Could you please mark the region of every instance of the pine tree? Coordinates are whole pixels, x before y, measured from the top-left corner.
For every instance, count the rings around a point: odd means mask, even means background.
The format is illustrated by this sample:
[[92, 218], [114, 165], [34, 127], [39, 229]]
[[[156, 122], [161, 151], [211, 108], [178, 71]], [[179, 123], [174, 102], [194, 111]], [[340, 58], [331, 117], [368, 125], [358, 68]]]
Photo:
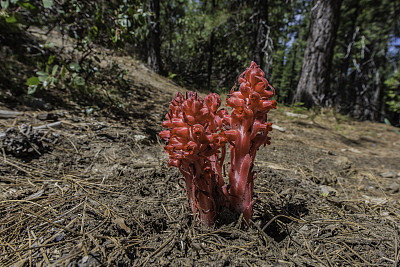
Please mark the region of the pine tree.
[[331, 65], [336, 34], [339, 19], [339, 15], [341, 0], [314, 0], [311, 12], [311, 23], [305, 52], [299, 81], [293, 101], [296, 102], [303, 102], [307, 108], [316, 105], [325, 105], [329, 103], [329, 86]]
[[147, 63], [155, 72], [160, 73], [163, 71], [161, 57], [161, 51], [160, 28], [160, 0], [148, 0], [147, 5], [148, 10], [152, 15], [147, 17], [147, 26], [148, 30], [147, 45]]

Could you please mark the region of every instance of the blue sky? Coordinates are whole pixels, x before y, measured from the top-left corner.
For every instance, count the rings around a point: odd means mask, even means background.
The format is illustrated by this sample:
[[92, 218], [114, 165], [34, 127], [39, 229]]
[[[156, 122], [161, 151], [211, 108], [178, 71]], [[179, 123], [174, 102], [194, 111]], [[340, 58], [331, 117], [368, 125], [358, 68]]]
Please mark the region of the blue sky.
[[400, 38], [398, 37], [393, 37], [391, 41], [389, 47], [389, 53], [393, 53], [394, 54], [399, 51], [400, 47]]

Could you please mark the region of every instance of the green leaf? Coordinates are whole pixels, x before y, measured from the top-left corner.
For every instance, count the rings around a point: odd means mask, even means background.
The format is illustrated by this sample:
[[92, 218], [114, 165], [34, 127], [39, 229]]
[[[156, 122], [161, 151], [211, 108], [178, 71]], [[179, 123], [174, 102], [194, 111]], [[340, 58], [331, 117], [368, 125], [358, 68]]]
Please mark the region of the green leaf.
[[42, 0], [44, 8], [51, 8], [53, 5], [53, 0]]
[[47, 72], [39, 71], [35, 73], [39, 76], [48, 76], [48, 73]]
[[47, 73], [46, 75], [42, 75], [38, 77], [41, 83], [42, 82], [43, 82], [47, 80], [49, 76]]
[[85, 79], [79, 76], [77, 76], [74, 80], [75, 85], [81, 86], [85, 85]]
[[66, 73], [66, 69], [63, 65], [61, 71], [61, 78], [64, 78]]
[[9, 0], [4, 0], [6, 1], [3, 0], [1, 1], [0, 2], [1, 6], [5, 11], [9, 6]]
[[48, 63], [48, 65], [52, 64], [55, 58], [55, 55], [50, 55], [48, 59], [47, 65]]
[[32, 77], [31, 77], [27, 80], [26, 85], [31, 86], [37, 85], [36, 86], [40, 83], [40, 82], [39, 78], [35, 76], [34, 76]]
[[55, 65], [52, 70], [52, 76], [55, 76], [58, 70], [59, 66], [57, 65]]
[[69, 66], [71, 69], [72, 70], [76, 72], [79, 72], [81, 69], [80, 65], [78, 63], [74, 62], [69, 65]]
[[16, 23], [17, 21], [16, 17], [15, 17], [13, 13], [12, 15], [5, 18], [6, 22], [9, 23]]
[[168, 74], [168, 78], [172, 79], [176, 77], [177, 75], [177, 74], [169, 72]]
[[95, 25], [92, 29], [93, 34], [96, 35], [98, 34], [98, 27], [96, 26]]
[[28, 2], [23, 2], [19, 1], [18, 4], [20, 6], [23, 8], [30, 10], [32, 10], [36, 9], [36, 7], [30, 3]]
[[390, 121], [386, 118], [384, 118], [384, 123], [389, 126], [391, 126], [391, 125]]
[[32, 85], [28, 87], [28, 92], [26, 93], [30, 94], [34, 94], [35, 93], [37, 89], [37, 85]]

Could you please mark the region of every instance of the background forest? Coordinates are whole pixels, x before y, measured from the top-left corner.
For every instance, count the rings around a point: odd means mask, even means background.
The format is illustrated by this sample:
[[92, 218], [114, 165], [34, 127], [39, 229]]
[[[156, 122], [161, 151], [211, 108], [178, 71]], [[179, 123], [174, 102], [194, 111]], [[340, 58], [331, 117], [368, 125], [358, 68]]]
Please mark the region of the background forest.
[[[0, 42], [14, 51], [1, 50], [3, 63], [0, 67], [0, 88], [11, 88], [7, 94], [3, 89], [0, 97], [28, 95], [41, 95], [46, 87], [55, 86], [61, 89], [92, 95], [99, 89], [90, 89], [90, 83], [103, 79], [93, 50], [96, 45], [119, 51], [145, 62], [156, 72], [169, 77], [177, 83], [186, 87], [205, 91], [226, 92], [232, 87], [239, 73], [253, 60], [263, 68], [270, 82], [276, 90], [279, 103], [311, 107], [332, 107], [337, 111], [361, 119], [380, 121], [387, 120], [394, 125], [399, 125], [400, 101], [400, 17], [400, 1], [346, 0], [280, 0], [232, 1], [214, 0], [210, 1], [174, 0], [163, 1], [157, 0], [138, 1], [116, 0], [111, 1], [73, 0], [2, 0], [0, 16]], [[31, 40], [28, 33], [34, 27], [44, 28], [49, 32], [55, 29], [75, 40], [75, 50], [80, 51], [79, 58], [65, 58], [52, 50], [52, 43], [47, 46], [40, 45]], [[126, 86], [123, 70], [118, 70], [117, 65], [104, 90], [109, 91], [118, 86]]]

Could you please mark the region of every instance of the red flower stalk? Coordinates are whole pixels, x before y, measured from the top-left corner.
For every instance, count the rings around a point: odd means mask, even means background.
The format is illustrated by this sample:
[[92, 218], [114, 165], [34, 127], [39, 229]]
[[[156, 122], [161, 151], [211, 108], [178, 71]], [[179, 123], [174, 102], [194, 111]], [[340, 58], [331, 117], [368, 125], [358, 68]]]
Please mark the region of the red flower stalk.
[[221, 189], [224, 184], [222, 173], [222, 167], [224, 160], [226, 139], [220, 132], [222, 128], [222, 118], [225, 113], [224, 110], [218, 110], [221, 103], [219, 96], [213, 93], [208, 95], [203, 101], [195, 92], [188, 92], [185, 97], [179, 92], [170, 103], [170, 110], [166, 116], [167, 120], [163, 122], [162, 126], [169, 129], [160, 133], [160, 137], [164, 139], [168, 142], [164, 149], [170, 154], [168, 165], [178, 167], [185, 179], [188, 200], [194, 214], [200, 213], [200, 220], [207, 225], [211, 225], [214, 221], [217, 211], [221, 209], [221, 205], [225, 202], [222, 198], [224, 197]]
[[[276, 107], [276, 102], [270, 100], [274, 94], [274, 90], [265, 78], [265, 74], [253, 61], [248, 69], [239, 76], [239, 92], [232, 89], [226, 104], [233, 108], [230, 116], [225, 109], [219, 109], [221, 102], [220, 97], [214, 93], [208, 94], [203, 101], [195, 92], [188, 92], [185, 97], [179, 92], [170, 103], [170, 109], [162, 126], [168, 129], [161, 132], [160, 137], [168, 142], [164, 149], [171, 155], [167, 165], [178, 167], [185, 179], [188, 200], [194, 214], [200, 214], [200, 221], [211, 226], [215, 217], [222, 208], [227, 207], [244, 214], [244, 217], [248, 222], [252, 215], [253, 200], [252, 199], [255, 175], [252, 170], [256, 152], [262, 144], [269, 144], [268, 132], [272, 130], [271, 123], [267, 123], [267, 114], [269, 110]], [[225, 187], [222, 171], [226, 151], [225, 142], [230, 142], [231, 160], [229, 175], [229, 185]]]
[[253, 203], [252, 197], [254, 184], [255, 174], [252, 170], [257, 150], [262, 145], [270, 144], [270, 137], [267, 136], [268, 132], [272, 130], [271, 123], [267, 123], [267, 114], [269, 110], [276, 107], [276, 101], [271, 99], [274, 94], [274, 89], [265, 78], [265, 74], [255, 62], [251, 62], [250, 68], [248, 68], [240, 75], [238, 80], [240, 85], [239, 91], [231, 90], [231, 94], [227, 100], [227, 105], [233, 108], [229, 122], [230, 129], [224, 132], [230, 144], [231, 157], [231, 161], [229, 173], [229, 189], [227, 193], [232, 208], [238, 212], [243, 214], [247, 222], [252, 217]]

